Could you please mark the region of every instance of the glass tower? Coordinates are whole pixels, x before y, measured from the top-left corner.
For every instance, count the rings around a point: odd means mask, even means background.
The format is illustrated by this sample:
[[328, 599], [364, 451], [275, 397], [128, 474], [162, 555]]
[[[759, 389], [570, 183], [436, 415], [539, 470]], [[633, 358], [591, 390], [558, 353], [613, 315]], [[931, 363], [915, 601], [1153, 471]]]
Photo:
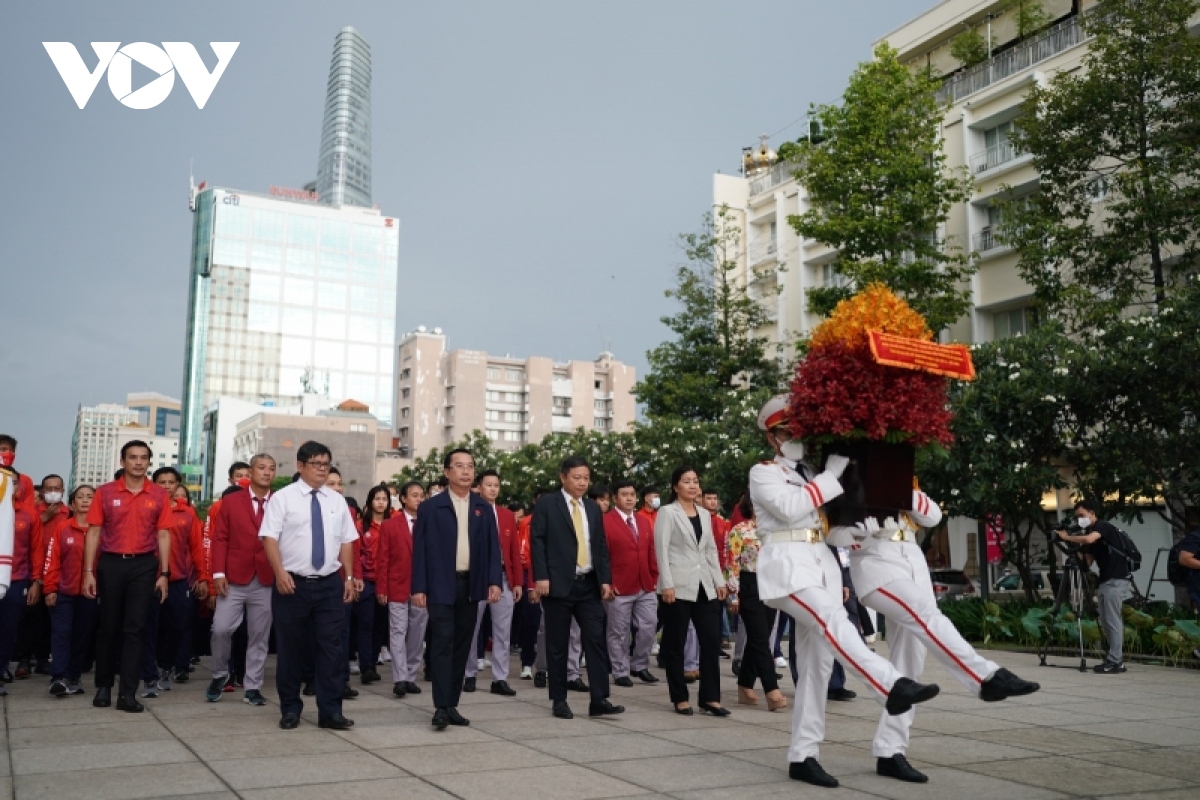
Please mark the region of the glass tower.
[[189, 476], [196, 476], [205, 447], [204, 412], [219, 396], [274, 406], [295, 405], [306, 391], [326, 395], [335, 403], [351, 398], [367, 405], [383, 426], [391, 426], [399, 222], [375, 210], [353, 206], [328, 207], [306, 199], [286, 199], [209, 186], [195, 196], [190, 295], [187, 326], [180, 462]]
[[333, 206], [347, 205], [372, 207], [370, 100], [371, 64], [369, 45], [353, 27], [345, 27], [336, 35], [328, 82], [319, 154], [316, 187], [320, 203]]

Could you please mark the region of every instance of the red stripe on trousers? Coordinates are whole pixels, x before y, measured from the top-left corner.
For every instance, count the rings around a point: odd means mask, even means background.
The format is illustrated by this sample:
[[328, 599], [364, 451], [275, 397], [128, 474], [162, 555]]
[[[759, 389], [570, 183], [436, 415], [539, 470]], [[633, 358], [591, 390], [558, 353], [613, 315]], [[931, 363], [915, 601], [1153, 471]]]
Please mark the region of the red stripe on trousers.
[[810, 614], [820, 626], [826, 638], [843, 658], [848, 663], [863, 676], [863, 678], [885, 697], [889, 694], [888, 690], [884, 689], [867, 671], [850, 657], [842, 648], [833, 636], [824, 622], [815, 611], [793, 594], [789, 597]]
[[907, 612], [923, 629], [931, 641], [950, 657], [961, 669], [975, 681], [980, 684], [984, 681], [971, 670], [934, 635], [926, 624], [910, 607], [897, 597], [883, 588], [879, 588], [880, 593], [892, 600]]

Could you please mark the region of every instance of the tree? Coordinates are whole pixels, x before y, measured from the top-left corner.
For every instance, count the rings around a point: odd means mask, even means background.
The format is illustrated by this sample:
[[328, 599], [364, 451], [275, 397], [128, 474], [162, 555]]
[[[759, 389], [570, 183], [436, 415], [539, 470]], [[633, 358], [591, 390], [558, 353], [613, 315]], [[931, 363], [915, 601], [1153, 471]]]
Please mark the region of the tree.
[[1024, 39], [1038, 32], [1045, 27], [1051, 18], [1049, 14], [1039, 0], [1011, 0], [1003, 10], [1014, 12], [1018, 38]]
[[811, 210], [788, 219], [799, 235], [838, 249], [834, 268], [849, 281], [847, 286], [827, 286], [809, 291], [808, 304], [813, 313], [828, 314], [837, 303], [873, 281], [880, 281], [907, 300], [938, 331], [962, 317], [971, 304], [966, 280], [976, 269], [971, 255], [955, 242], [937, 238], [953, 207], [968, 200], [972, 183], [964, 169], [956, 172], [947, 168], [939, 133], [943, 112], [935, 97], [936, 82], [928, 74], [912, 72], [898, 60], [897, 52], [885, 44], [876, 47], [874, 60], [860, 65], [851, 78], [841, 105], [824, 106], [813, 111], [825, 138], [818, 144], [802, 141], [796, 177], [807, 191]]
[[984, 61], [989, 57], [988, 42], [977, 30], [971, 29], [958, 34], [951, 42], [950, 55], [960, 62], [963, 67], [971, 67]]
[[1025, 102], [1020, 126], [1013, 134], [1016, 146], [1029, 154], [1040, 175], [1038, 192], [1029, 198], [1013, 198], [1006, 202], [1004, 240], [1020, 251], [1020, 274], [1035, 288], [1038, 299], [1076, 331], [1099, 327], [1134, 306], [1161, 306], [1178, 277], [1195, 268], [1200, 256], [1200, 40], [1189, 33], [1189, 20], [1200, 8], [1198, 0], [1106, 0], [1098, 10], [1081, 18], [1086, 32], [1093, 37], [1080, 70], [1058, 74], [1047, 86], [1033, 85]]
[[677, 269], [677, 286], [665, 293], [682, 305], [680, 311], [660, 319], [677, 337], [647, 352], [650, 372], [633, 390], [649, 417], [664, 416], [696, 421], [720, 418], [730, 389], [780, 388], [783, 377], [770, 340], [758, 333], [769, 321], [768, 310], [739, 277], [742, 233], [728, 208], [720, 207], [715, 214], [706, 214], [700, 231], [680, 236], [688, 262]]

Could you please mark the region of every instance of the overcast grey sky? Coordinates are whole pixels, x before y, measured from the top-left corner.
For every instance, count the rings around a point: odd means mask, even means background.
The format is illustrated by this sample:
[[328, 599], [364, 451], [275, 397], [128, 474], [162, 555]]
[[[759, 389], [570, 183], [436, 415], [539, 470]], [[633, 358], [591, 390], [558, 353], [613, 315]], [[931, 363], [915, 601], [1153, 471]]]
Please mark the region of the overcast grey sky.
[[[8, 165], [0, 194], [0, 292], [4, 335], [0, 343], [0, 428], [21, 440], [17, 467], [35, 476], [69, 469], [74, 414], [79, 403], [121, 402], [131, 390], [181, 395], [191, 218], [186, 202], [189, 159], [194, 159], [196, 179], [250, 191], [266, 191], [271, 184], [299, 187], [314, 177], [332, 40], [342, 25], [354, 25], [372, 45], [374, 200], [401, 223], [398, 327], [403, 332], [421, 324], [444, 327], [451, 347], [588, 360], [606, 348], [644, 372], [646, 351], [667, 335], [658, 318], [672, 309], [664, 293], [681, 258], [676, 235], [695, 228], [711, 201], [712, 174], [737, 172], [741, 148], [798, 121], [810, 103], [836, 99], [855, 64], [870, 57], [870, 43], [938, 0], [590, 0], [491, 0], [487, 2], [54, 2], [5, 2], [0, 13], [0, 152]], [[141, 112], [119, 105], [102, 79], [85, 110], [78, 110], [43, 47], [42, 41], [71, 41], [92, 68], [91, 41], [192, 41], [211, 70], [210, 40], [242, 43], [204, 109], [198, 110], [179, 79], [165, 103]], [[773, 138], [773, 144], [800, 134], [794, 125]]]

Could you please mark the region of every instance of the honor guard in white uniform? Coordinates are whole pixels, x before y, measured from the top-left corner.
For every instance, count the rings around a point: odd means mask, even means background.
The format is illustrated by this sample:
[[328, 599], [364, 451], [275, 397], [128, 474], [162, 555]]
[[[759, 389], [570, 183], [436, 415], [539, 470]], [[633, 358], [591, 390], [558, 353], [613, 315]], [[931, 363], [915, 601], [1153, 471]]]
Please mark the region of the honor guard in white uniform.
[[[1035, 692], [1040, 685], [1023, 680], [976, 652], [938, 607], [927, 563], [915, 536], [917, 527], [934, 527], [941, 521], [942, 513], [938, 505], [923, 492], [914, 490], [911, 510], [886, 519], [881, 527], [874, 517], [854, 527], [834, 527], [829, 538], [832, 545], [850, 548], [850, 571], [861, 603], [887, 618], [890, 661], [903, 676], [916, 677], [922, 674], [927, 649], [970, 692], [988, 703]], [[915, 711], [911, 709], [902, 715], [882, 714], [873, 743], [877, 774], [915, 783], [925, 783], [929, 778], [907, 763], [906, 752]]]
[[843, 492], [839, 479], [849, 461], [841, 456], [830, 456], [824, 473], [816, 474], [803, 462], [803, 444], [791, 438], [786, 419], [787, 395], [780, 395], [765, 404], [757, 421], [777, 456], [750, 469], [749, 490], [763, 544], [758, 558], [757, 571], [759, 593], [766, 604], [794, 617], [799, 663], [788, 770], [791, 778], [826, 787], [837, 787], [838, 781], [824, 771], [817, 759], [824, 734], [828, 684], [835, 656], [847, 671], [862, 679], [891, 716], [907, 713], [913, 704], [931, 699], [940, 691], [936, 685], [923, 685], [903, 676], [891, 663], [868, 649], [843, 607], [841, 571], [836, 557], [825, 544], [825, 524], [819, 508]]

